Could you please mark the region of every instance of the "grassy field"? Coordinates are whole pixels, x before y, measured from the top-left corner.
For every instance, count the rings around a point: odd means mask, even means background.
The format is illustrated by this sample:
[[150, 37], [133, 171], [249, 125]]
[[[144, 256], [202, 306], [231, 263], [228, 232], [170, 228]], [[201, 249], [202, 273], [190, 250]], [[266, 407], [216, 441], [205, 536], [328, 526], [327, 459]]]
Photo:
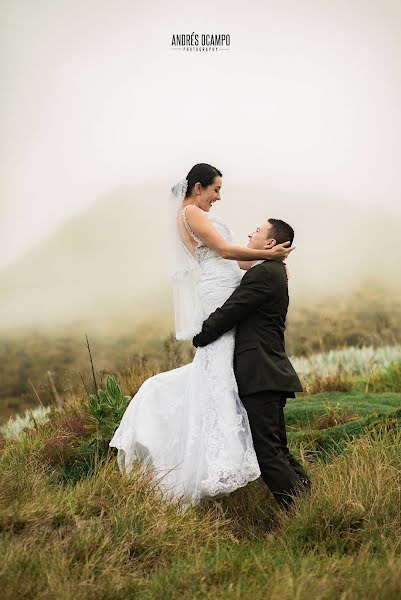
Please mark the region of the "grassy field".
[[[169, 334], [172, 328], [172, 307], [166, 302], [172, 291], [167, 289], [158, 300], [160, 307], [154, 309], [152, 318], [139, 322], [134, 318], [137, 311], [132, 307], [122, 314], [114, 312], [88, 321], [81, 320], [63, 325], [34, 326], [0, 330], [0, 424], [5, 422], [9, 416], [35, 406], [41, 401], [45, 405], [55, 403], [54, 387], [61, 396], [71, 394], [90, 379], [90, 366], [86, 344], [86, 334], [89, 339], [96, 368], [100, 373], [105, 371], [124, 376], [131, 368], [162, 370], [190, 361], [193, 355], [193, 347], [188, 343], [177, 343]], [[335, 389], [342, 383], [343, 389], [349, 377], [358, 376], [368, 381], [369, 391], [376, 391], [373, 373], [401, 359], [401, 298], [398, 290], [391, 290], [368, 281], [338, 296], [292, 298], [287, 321], [286, 347], [310, 394], [327, 388], [327, 378], [335, 379]]]
[[[224, 498], [206, 502], [184, 513], [163, 501], [149, 476], [138, 469], [129, 477], [123, 477], [117, 469], [115, 450], [109, 448], [102, 424], [91, 419], [87, 395], [78, 390], [65, 395], [62, 407], [35, 413], [22, 434], [3, 427], [0, 454], [0, 584], [4, 600], [25, 599], [148, 599], [205, 598], [215, 600], [230, 598], [315, 599], [398, 599], [401, 595], [401, 393], [391, 390], [401, 384], [400, 371], [391, 363], [375, 373], [375, 385], [383, 392], [366, 391], [366, 382], [357, 377], [345, 380], [353, 389], [306, 394], [286, 404], [289, 445], [311, 475], [314, 486], [310, 497], [298, 500], [290, 516], [279, 511], [269, 491], [260, 479]], [[137, 363], [118, 377], [123, 393], [132, 393], [154, 370]], [[336, 371], [315, 376], [329, 388], [346, 385]], [[171, 351], [169, 361], [183, 360]]]
[[[290, 449], [304, 465], [314, 482], [310, 497], [297, 500], [292, 515], [281, 513], [261, 479], [219, 500], [206, 502], [184, 513], [163, 500], [149, 475], [137, 470], [129, 477], [123, 477], [117, 468], [115, 451], [107, 445], [127, 403], [148, 376], [190, 362], [194, 348], [162, 332], [156, 321], [131, 331], [100, 334], [97, 330], [21, 331], [19, 335], [0, 335], [0, 583], [2, 600], [83, 599], [109, 600], [192, 599], [354, 600], [399, 599], [401, 595], [401, 357], [399, 308], [371, 300], [361, 302], [292, 312], [287, 344], [306, 391], [287, 403], [285, 410]], [[107, 374], [114, 375], [123, 392], [115, 410], [89, 400], [93, 382], [85, 335], [87, 331], [99, 386], [107, 390]]]

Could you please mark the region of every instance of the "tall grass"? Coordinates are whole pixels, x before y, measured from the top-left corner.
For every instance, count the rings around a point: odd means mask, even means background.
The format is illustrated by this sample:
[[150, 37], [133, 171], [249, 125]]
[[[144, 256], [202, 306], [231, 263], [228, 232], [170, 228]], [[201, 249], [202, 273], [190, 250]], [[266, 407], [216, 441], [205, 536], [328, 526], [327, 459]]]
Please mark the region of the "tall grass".
[[[298, 398], [287, 405], [289, 447], [304, 465], [314, 482], [311, 495], [297, 499], [292, 513], [282, 513], [261, 479], [219, 500], [209, 500], [184, 512], [164, 499], [150, 473], [138, 467], [127, 477], [118, 470], [115, 451], [107, 445], [128, 395], [133, 396], [143, 381], [163, 368], [171, 368], [189, 360], [192, 350], [170, 338], [165, 339], [163, 364], [154, 362], [142, 354], [115, 373], [121, 388], [102, 371], [98, 380], [106, 391], [90, 398], [80, 388], [65, 395], [64, 405], [30, 412], [23, 418], [13, 419], [4, 427], [0, 445], [0, 587], [3, 599], [125, 599], [201, 599], [252, 598], [294, 599], [398, 599], [401, 595], [401, 452], [401, 416], [399, 396], [393, 393], [379, 395], [379, 390], [395, 390], [401, 384], [397, 348], [379, 351], [374, 371], [365, 371], [372, 352], [355, 349], [311, 358], [309, 364], [303, 361], [310, 391], [322, 391], [318, 396]], [[378, 392], [367, 394], [366, 385]], [[363, 391], [354, 391], [363, 380]]]
[[[110, 599], [209, 598], [215, 600], [226, 598], [323, 599], [341, 598], [354, 599], [398, 598], [401, 593], [401, 510], [401, 431], [396, 427], [377, 427], [354, 441], [329, 463], [322, 461], [306, 462], [301, 448], [295, 449], [314, 481], [311, 496], [297, 499], [292, 514], [281, 513], [261, 479], [217, 501], [210, 500], [183, 513], [165, 501], [154, 484], [150, 473], [137, 469], [129, 476], [122, 476], [117, 467], [114, 452], [93, 449], [92, 468], [73, 480], [63, 477], [74, 461], [81, 462], [89, 458], [82, 455], [81, 445], [90, 433], [85, 429], [84, 398], [76, 398], [76, 402], [16, 439], [6, 439], [0, 453], [0, 583], [4, 600], [17, 598]], [[73, 458], [45, 447], [47, 440], [67, 436], [77, 452]]]

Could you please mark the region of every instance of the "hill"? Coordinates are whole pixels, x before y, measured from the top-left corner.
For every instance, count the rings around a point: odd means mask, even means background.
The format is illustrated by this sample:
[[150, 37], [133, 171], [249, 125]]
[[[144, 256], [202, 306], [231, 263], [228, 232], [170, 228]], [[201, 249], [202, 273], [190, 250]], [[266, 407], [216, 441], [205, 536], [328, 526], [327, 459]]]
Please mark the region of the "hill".
[[[87, 210], [71, 219], [24, 256], [0, 271], [0, 331], [26, 326], [66, 326], [96, 322], [97, 326], [117, 328], [141, 321], [150, 316], [161, 323], [172, 325], [172, 307], [167, 275], [168, 270], [169, 224], [167, 185], [148, 185], [116, 188], [100, 198]], [[366, 210], [312, 198], [295, 198], [274, 190], [231, 184], [223, 187], [223, 201], [212, 209], [233, 227], [238, 243], [247, 243], [247, 233], [269, 216], [285, 219], [295, 227], [297, 248], [289, 260], [291, 293], [294, 307], [308, 306], [312, 298], [341, 297], [367, 280], [373, 281], [375, 288], [398, 295], [400, 286], [395, 276], [401, 256], [401, 250], [397, 241], [401, 218], [379, 212], [372, 213]]]

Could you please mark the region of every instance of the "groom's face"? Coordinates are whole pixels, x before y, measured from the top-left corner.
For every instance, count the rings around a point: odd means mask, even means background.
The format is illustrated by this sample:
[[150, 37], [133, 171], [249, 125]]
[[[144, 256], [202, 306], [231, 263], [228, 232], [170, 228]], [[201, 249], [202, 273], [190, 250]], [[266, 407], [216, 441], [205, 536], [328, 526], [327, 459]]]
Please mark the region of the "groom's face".
[[263, 249], [267, 247], [271, 247], [275, 245], [276, 241], [272, 239], [271, 230], [271, 225], [268, 221], [259, 226], [253, 232], [248, 235], [249, 240], [248, 247], [255, 249]]

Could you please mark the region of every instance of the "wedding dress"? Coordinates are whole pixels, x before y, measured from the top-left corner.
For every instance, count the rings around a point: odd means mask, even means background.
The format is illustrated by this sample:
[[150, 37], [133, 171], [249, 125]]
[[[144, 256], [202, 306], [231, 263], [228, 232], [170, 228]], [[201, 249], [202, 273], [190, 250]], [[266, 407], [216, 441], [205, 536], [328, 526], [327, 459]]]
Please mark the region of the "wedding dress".
[[[217, 497], [228, 494], [260, 476], [260, 471], [253, 444], [247, 413], [239, 398], [233, 367], [235, 332], [231, 330], [206, 347], [198, 348], [192, 363], [154, 376], [146, 380], [132, 399], [109, 445], [118, 449], [117, 460], [121, 472], [129, 473], [138, 459], [146, 468], [152, 468], [154, 476], [166, 497], [181, 504], [184, 508], [197, 504], [204, 498]], [[200, 276], [196, 284], [204, 319], [217, 308], [223, 304], [241, 281], [241, 271], [236, 261], [224, 259], [201, 242], [188, 225], [185, 208], [182, 212], [182, 220], [188, 233], [197, 244], [194, 254], [200, 269]], [[220, 218], [203, 211], [215, 228], [230, 244], [233, 240], [232, 233]]]

